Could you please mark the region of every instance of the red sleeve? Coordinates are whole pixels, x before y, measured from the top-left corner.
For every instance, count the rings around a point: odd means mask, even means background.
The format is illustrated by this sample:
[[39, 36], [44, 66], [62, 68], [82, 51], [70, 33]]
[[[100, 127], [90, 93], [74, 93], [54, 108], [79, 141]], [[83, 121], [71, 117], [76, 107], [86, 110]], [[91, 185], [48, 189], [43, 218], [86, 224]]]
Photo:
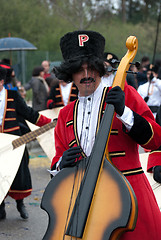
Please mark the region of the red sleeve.
[[147, 170], [148, 172], [152, 172], [152, 168], [155, 166], [161, 165], [161, 150], [155, 150], [157, 151], [153, 151], [149, 154], [148, 159]]
[[[161, 128], [159, 124], [157, 124], [151, 111], [146, 103], [134, 88], [126, 84], [125, 85], [125, 105], [131, 109], [133, 111], [138, 114], [146, 120], [148, 124], [151, 129], [151, 134], [149, 137], [149, 139], [145, 139], [147, 140], [141, 146], [147, 149], [154, 150], [158, 149], [161, 145]], [[145, 132], [143, 135], [147, 136], [146, 135]]]
[[65, 117], [63, 113], [65, 113], [61, 111], [64, 109], [60, 110], [57, 123], [54, 131], [55, 143], [55, 147], [56, 153], [53, 159], [51, 165], [51, 169], [55, 163], [58, 162], [59, 158], [63, 155], [63, 152], [67, 150], [69, 148], [69, 144], [68, 146], [66, 136], [65, 130], [66, 132], [66, 126]]
[[54, 103], [52, 99], [49, 99], [47, 102], [47, 108], [49, 109], [54, 108], [49, 106], [52, 105]]
[[48, 118], [43, 115], [39, 115], [38, 120], [37, 119], [36, 125], [40, 127], [46, 124], [51, 122], [53, 120], [49, 118]]

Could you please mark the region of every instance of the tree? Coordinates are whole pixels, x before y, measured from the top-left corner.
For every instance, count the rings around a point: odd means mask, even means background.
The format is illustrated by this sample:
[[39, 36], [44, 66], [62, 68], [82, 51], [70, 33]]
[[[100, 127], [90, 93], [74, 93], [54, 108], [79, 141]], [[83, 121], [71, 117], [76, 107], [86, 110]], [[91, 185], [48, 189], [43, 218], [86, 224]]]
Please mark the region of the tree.
[[124, 24], [126, 21], [126, 0], [121, 0], [122, 10], [122, 20]]
[[64, 18], [67, 22], [71, 24], [71, 26], [77, 29], [86, 29], [94, 22], [101, 18], [101, 17], [105, 12], [109, 14], [112, 10], [113, 6], [112, 1], [108, 0], [57, 0], [48, 0], [49, 7], [51, 10], [52, 14], [58, 14], [60, 17]]
[[44, 34], [44, 32], [46, 28], [49, 24], [50, 23], [48, 15], [48, 8], [45, 9], [45, 5], [40, 1], [35, 0], [37, 1], [30, 0], [26, 1], [18, 0], [13, 0], [15, 1], [10, 0], [4, 1], [6, 0], [1, 0], [1, 4], [0, 25], [0, 37], [7, 37], [10, 32], [12, 37], [20, 37], [32, 42], [34, 44], [38, 47], [39, 47], [39, 41]]

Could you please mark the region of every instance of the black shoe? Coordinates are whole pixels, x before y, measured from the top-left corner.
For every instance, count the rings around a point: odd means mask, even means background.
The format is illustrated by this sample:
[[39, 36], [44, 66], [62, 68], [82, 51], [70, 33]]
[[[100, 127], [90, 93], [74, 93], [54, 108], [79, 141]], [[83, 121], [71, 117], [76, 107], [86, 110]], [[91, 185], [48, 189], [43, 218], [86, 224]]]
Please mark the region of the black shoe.
[[28, 219], [28, 213], [25, 206], [23, 202], [23, 198], [22, 200], [16, 200], [17, 204], [17, 209], [20, 213], [20, 216], [24, 219]]
[[3, 201], [0, 206], [0, 220], [2, 220], [6, 218], [5, 204], [4, 201]]

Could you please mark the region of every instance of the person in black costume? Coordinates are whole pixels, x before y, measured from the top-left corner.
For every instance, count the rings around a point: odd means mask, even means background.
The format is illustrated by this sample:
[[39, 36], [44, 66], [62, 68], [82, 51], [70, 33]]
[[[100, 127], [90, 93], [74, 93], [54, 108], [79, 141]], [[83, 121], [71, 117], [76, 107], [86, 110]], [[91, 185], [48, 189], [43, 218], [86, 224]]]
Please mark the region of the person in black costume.
[[[40, 127], [52, 121], [50, 119], [40, 114], [34, 110], [26, 104], [25, 100], [21, 97], [18, 91], [8, 90], [4, 88], [4, 85], [6, 76], [6, 72], [7, 72], [5, 68], [0, 67], [0, 132], [3, 133], [12, 134], [20, 136], [26, 133], [24, 129], [20, 124], [21, 121], [27, 120], [34, 124]], [[13, 182], [7, 195], [8, 195], [15, 199], [17, 205], [17, 209], [20, 213], [20, 216], [24, 219], [28, 219], [28, 213], [24, 204], [23, 199], [31, 194], [32, 190], [31, 178], [29, 168], [28, 166], [29, 162], [29, 154], [26, 147], [17, 173]], [[5, 219], [6, 217], [5, 204], [4, 200], [0, 206], [0, 220]]]

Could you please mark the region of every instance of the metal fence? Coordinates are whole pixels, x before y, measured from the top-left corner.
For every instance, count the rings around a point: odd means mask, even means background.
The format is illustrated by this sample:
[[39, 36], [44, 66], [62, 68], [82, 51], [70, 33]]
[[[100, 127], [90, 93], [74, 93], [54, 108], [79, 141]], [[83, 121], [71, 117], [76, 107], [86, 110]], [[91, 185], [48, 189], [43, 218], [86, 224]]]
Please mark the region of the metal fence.
[[[18, 80], [21, 81], [22, 85], [29, 81], [31, 79], [32, 73], [34, 67], [40, 65], [43, 60], [49, 60], [51, 63], [51, 67], [52, 69], [55, 64], [55, 66], [59, 65], [62, 60], [61, 54], [60, 51], [55, 52], [53, 51], [41, 51], [38, 50], [34, 51], [24, 51], [0, 52], [0, 59], [5, 58], [10, 58]], [[143, 56], [141, 53], [137, 52], [137, 54], [134, 61], [140, 61]], [[143, 54], [146, 55], [152, 60], [152, 56], [148, 56], [150, 55], [145, 53]], [[156, 54], [156, 59], [161, 57]]]
[[0, 52], [0, 59], [6, 58], [10, 59], [11, 62], [15, 72], [16, 76], [19, 81], [21, 81], [22, 85], [30, 80], [32, 73], [34, 67], [40, 65], [43, 60], [49, 60], [51, 63], [51, 67], [52, 69], [55, 64], [57, 66], [62, 61], [60, 52], [44, 51], [39, 51], [35, 50], [37, 51], [24, 51]]

